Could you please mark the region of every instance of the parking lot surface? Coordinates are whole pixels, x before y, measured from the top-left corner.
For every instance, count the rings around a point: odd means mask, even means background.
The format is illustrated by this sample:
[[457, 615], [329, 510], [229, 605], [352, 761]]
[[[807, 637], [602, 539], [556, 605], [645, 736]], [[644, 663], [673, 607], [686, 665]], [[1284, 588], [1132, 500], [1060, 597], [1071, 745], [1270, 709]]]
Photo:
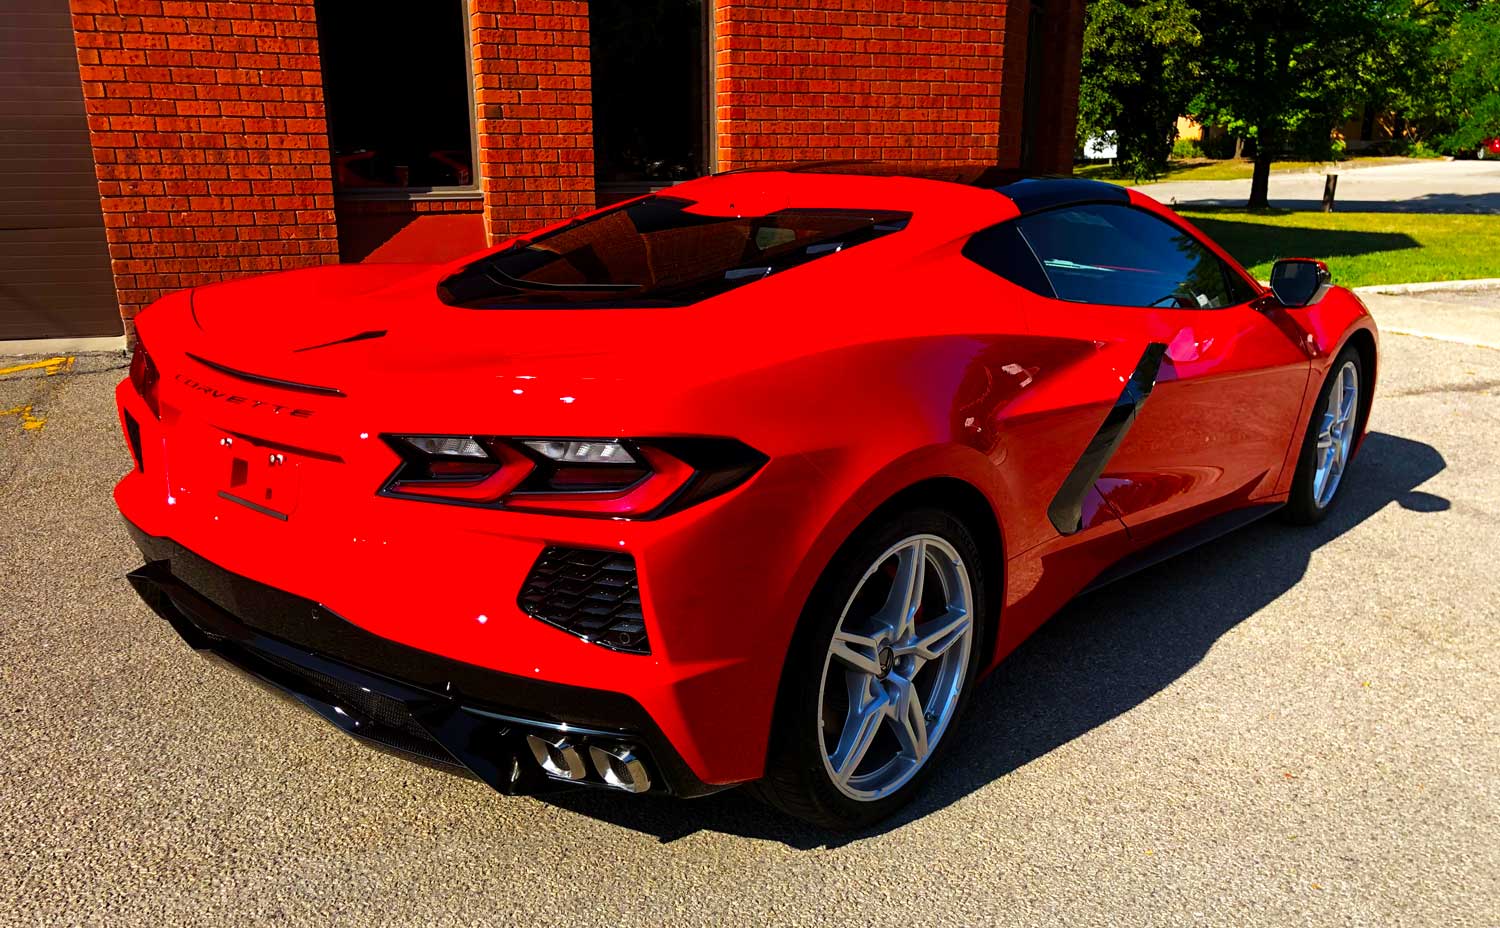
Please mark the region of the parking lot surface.
[[1372, 307], [1424, 335], [1386, 335], [1371, 434], [1347, 481], [1341, 506], [1322, 526], [1299, 530], [1268, 520], [1072, 604], [981, 686], [949, 760], [916, 808], [874, 833], [832, 839], [784, 820], [736, 792], [690, 802], [587, 792], [505, 799], [479, 784], [376, 753], [190, 652], [122, 581], [138, 559], [114, 513], [109, 489], [128, 465], [111, 402], [122, 359], [81, 356], [70, 370], [0, 373], [0, 411], [29, 405], [31, 417], [0, 415], [0, 821], [0, 924], [11, 925], [741, 925], [1495, 925], [1500, 906], [1500, 440], [1500, 298], [1470, 297], [1459, 341], [1442, 341], [1452, 304], [1370, 296]]

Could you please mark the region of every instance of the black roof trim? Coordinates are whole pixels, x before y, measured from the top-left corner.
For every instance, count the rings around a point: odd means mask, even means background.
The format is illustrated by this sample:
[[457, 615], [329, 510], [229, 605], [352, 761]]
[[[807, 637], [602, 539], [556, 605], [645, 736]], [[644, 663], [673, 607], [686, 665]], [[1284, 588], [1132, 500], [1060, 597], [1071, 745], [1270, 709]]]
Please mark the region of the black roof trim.
[[1026, 178], [995, 188], [998, 192], [1012, 200], [1024, 215], [1062, 206], [1096, 202], [1129, 203], [1130, 197], [1127, 188], [1099, 181], [1074, 178]]
[[1129, 203], [1129, 194], [1126, 188], [1104, 182], [1071, 177], [1030, 175], [1022, 171], [984, 164], [906, 165], [874, 161], [850, 160], [832, 160], [736, 169], [725, 174], [780, 172], [806, 174], [905, 177], [946, 182], [994, 190], [1012, 200], [1024, 215], [1060, 206], [1096, 202]]

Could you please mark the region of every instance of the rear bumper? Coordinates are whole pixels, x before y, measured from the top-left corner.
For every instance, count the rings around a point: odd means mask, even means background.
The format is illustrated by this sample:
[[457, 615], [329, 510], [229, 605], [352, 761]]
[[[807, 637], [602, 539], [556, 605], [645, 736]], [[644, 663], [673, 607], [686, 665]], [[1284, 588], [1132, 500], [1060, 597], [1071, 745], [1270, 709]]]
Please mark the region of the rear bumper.
[[[621, 729], [664, 740], [692, 777], [664, 775], [676, 792], [691, 793], [696, 783], [723, 788], [762, 777], [780, 676], [798, 617], [831, 549], [830, 512], [846, 494], [826, 487], [828, 459], [800, 453], [775, 457], [743, 487], [662, 519], [629, 521], [445, 505], [382, 497], [377, 491], [400, 461], [379, 436], [384, 413], [352, 401], [320, 410], [317, 429], [298, 433], [307, 422], [236, 407], [208, 409], [182, 389], [163, 384], [159, 419], [127, 380], [116, 391], [125, 439], [137, 464], [114, 488], [121, 515], [147, 537], [174, 542], [204, 562], [338, 618], [370, 645], [332, 652], [314, 621], [301, 622], [276, 637], [359, 669], [442, 692], [448, 677], [402, 670], [412, 654], [437, 658], [508, 682], [502, 693], [470, 695], [544, 719], [563, 693], [567, 723]], [[601, 646], [534, 614], [521, 599], [538, 561], [553, 546], [633, 558], [650, 654], [628, 653]], [[207, 460], [230, 429], [247, 448], [283, 451], [297, 478], [287, 518], [275, 518], [217, 493], [232, 476]], [[182, 584], [205, 595], [217, 581], [185, 576], [182, 564], [196, 562], [168, 550], [146, 553], [146, 561], [168, 560]], [[220, 596], [220, 608], [253, 627], [280, 607], [251, 609]], [[659, 764], [666, 768], [669, 754], [649, 742]]]
[[169, 539], [149, 535], [127, 520], [126, 524], [147, 563], [127, 577], [145, 602], [193, 648], [213, 655], [293, 699], [351, 735], [426, 763], [466, 771], [505, 793], [532, 792], [561, 782], [543, 775], [527, 735], [551, 742], [567, 741], [580, 751], [584, 773], [581, 785], [605, 785], [588, 758], [588, 747], [630, 751], [640, 758], [652, 791], [695, 797], [721, 789], [697, 778], [641, 705], [624, 694], [541, 681], [495, 671], [403, 645], [364, 630], [315, 603], [222, 569]]

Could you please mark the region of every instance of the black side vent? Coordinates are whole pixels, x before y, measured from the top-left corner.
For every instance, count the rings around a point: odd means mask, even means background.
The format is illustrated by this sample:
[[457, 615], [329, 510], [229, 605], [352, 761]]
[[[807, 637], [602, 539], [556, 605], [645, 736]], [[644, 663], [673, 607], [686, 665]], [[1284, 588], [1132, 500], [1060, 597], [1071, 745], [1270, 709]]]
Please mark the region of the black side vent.
[[1071, 535], [1082, 529], [1082, 509], [1086, 496], [1093, 488], [1133, 424], [1141, 408], [1152, 391], [1168, 346], [1162, 343], [1149, 343], [1145, 349], [1138, 365], [1093, 438], [1060, 487], [1048, 510], [1050, 520], [1060, 534]]
[[138, 471], [145, 473], [140, 427], [137, 420], [126, 410], [123, 416], [128, 443]]
[[532, 616], [591, 642], [619, 651], [647, 654], [650, 650], [643, 619], [637, 574], [633, 557], [625, 553], [551, 546], [544, 550], [529, 574], [518, 597], [520, 608]]

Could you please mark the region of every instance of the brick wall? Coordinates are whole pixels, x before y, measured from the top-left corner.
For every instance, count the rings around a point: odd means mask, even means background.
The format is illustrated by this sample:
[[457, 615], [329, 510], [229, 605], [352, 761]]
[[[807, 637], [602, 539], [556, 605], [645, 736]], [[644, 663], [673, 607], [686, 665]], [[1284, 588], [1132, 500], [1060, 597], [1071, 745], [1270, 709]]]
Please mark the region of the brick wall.
[[715, 10], [715, 65], [718, 168], [725, 169], [778, 161], [858, 158], [903, 162], [992, 160], [998, 147], [1001, 65], [1005, 44], [1005, 0], [804, 0], [794, 5], [771, 0], [720, 0]]
[[329, 158], [312, 0], [257, 0], [253, 2], [173, 2], [169, 0], [70, 0], [102, 206], [121, 308], [126, 319], [165, 292], [235, 276], [333, 262], [337, 256]]
[[592, 208], [594, 201], [594, 180], [587, 3], [580, 0], [471, 0], [471, 36], [474, 59], [480, 180], [485, 197], [485, 222], [490, 241]]
[[[954, 162], [1019, 164], [1028, 0], [800, 0], [795, 5], [775, 0], [719, 0], [715, 9], [717, 164], [719, 170], [787, 160], [872, 159], [901, 163]], [[1054, 0], [1049, 51], [1058, 50], [1058, 62], [1072, 55], [1071, 103], [1065, 86], [1066, 72], [1050, 66], [1044, 105], [1054, 110], [1043, 170], [1065, 172], [1071, 167], [1073, 141], [1058, 134], [1076, 106], [1077, 48], [1081, 48], [1083, 0]]]

